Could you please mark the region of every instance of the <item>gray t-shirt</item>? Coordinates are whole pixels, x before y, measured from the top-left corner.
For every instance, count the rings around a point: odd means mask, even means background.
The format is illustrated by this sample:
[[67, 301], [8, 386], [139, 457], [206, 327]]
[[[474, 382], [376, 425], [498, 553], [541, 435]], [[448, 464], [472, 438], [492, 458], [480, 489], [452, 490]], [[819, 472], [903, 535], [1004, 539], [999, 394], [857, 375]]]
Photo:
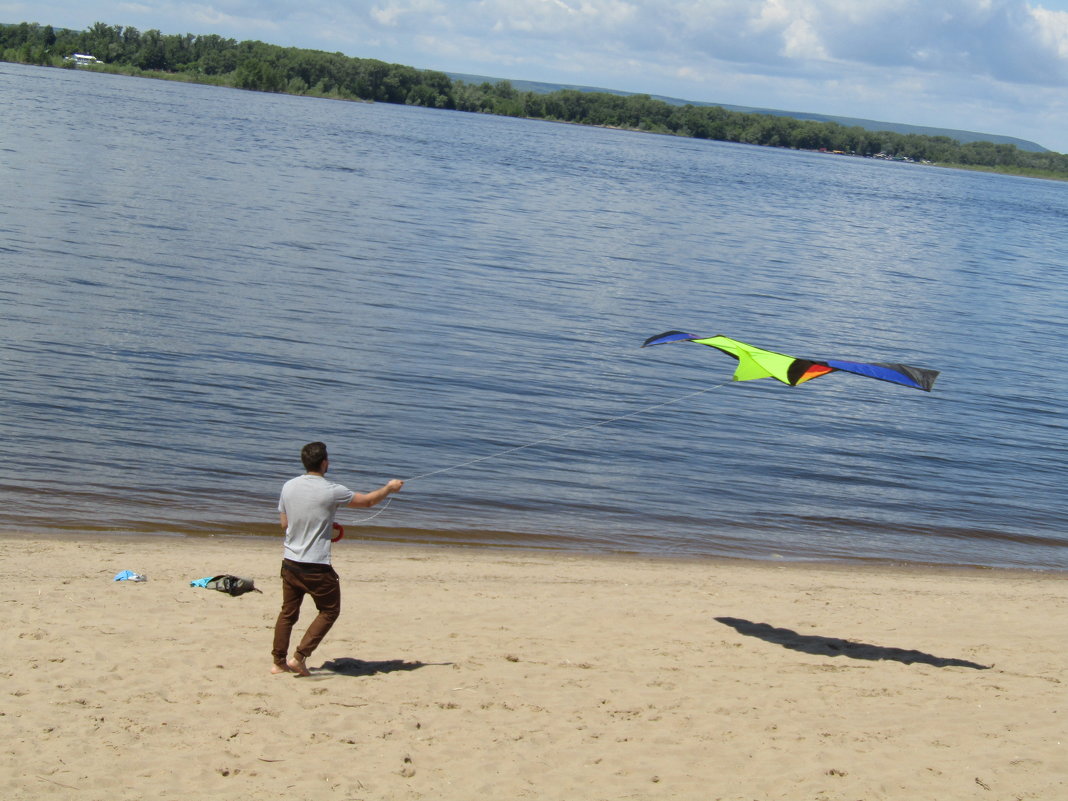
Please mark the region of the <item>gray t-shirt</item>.
[[278, 510], [286, 515], [288, 522], [284, 542], [284, 558], [307, 563], [330, 564], [332, 527], [336, 510], [350, 502], [355, 493], [342, 485], [327, 481], [323, 476], [304, 474], [287, 481], [282, 488]]

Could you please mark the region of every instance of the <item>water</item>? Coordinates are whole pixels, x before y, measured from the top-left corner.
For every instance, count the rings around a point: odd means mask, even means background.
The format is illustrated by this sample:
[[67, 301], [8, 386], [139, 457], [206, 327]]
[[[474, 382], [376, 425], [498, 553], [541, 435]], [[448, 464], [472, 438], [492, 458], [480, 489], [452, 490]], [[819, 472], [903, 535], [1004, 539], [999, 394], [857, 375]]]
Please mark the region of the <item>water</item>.
[[[1065, 491], [1068, 188], [1059, 183], [426, 109], [325, 101], [0, 63], [0, 360], [0, 529], [276, 534], [276, 492], [299, 468], [298, 448], [309, 439], [329, 442], [334, 479], [366, 491], [392, 477], [415, 478], [377, 518], [344, 512], [349, 537], [686, 556], [897, 561], [1068, 569], [1068, 501]], [[731, 336], [792, 355], [910, 363], [944, 371], [932, 394], [838, 373], [792, 389], [771, 380], [730, 384], [732, 359], [691, 343], [641, 350], [644, 338], [671, 328]]]

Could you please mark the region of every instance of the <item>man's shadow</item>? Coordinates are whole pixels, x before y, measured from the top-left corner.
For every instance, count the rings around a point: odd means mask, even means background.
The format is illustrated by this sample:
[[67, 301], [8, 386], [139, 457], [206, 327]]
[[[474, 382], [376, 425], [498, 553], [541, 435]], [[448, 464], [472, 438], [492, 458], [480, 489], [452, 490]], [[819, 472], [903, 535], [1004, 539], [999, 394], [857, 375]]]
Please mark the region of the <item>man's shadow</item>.
[[382, 673], [389, 673], [401, 671], [411, 671], [431, 665], [448, 665], [452, 663], [425, 663], [417, 661], [411, 662], [399, 659], [380, 661], [366, 661], [345, 657], [325, 662], [314, 672], [357, 677], [371, 676]]
[[789, 649], [820, 656], [844, 656], [855, 659], [896, 661], [907, 665], [919, 663], [940, 667], [963, 667], [979, 670], [991, 669], [987, 666], [962, 659], [939, 657], [920, 651], [886, 647], [815, 635], [804, 635], [785, 628], [777, 628], [765, 623], [755, 623], [747, 620], [728, 617], [716, 617], [716, 621], [733, 628], [743, 635], [756, 637]]

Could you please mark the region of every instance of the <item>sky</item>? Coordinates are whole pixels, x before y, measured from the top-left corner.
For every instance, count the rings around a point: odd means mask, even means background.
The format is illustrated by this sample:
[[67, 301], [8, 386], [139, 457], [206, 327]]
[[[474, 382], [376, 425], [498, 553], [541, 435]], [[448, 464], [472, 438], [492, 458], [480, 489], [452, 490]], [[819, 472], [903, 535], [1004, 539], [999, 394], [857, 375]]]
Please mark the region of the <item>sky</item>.
[[1068, 0], [201, 0], [0, 0], [0, 23], [35, 22], [80, 30], [99, 22], [173, 34], [219, 34], [230, 38], [321, 50], [448, 72], [641, 92], [687, 100], [832, 115], [1014, 136], [1068, 154]]

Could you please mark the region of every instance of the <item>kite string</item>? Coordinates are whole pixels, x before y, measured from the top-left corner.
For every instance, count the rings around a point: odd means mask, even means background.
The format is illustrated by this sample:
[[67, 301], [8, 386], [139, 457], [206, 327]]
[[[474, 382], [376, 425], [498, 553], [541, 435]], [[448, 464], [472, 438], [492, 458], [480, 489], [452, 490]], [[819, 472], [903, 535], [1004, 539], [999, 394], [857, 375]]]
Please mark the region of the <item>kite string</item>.
[[362, 525], [372, 520], [384, 512], [391, 503], [393, 496], [389, 495], [377, 510], [373, 513], [361, 518], [353, 523], [356, 525]]
[[723, 383], [696, 391], [677, 398], [642, 408], [632, 412], [561, 432], [530, 443], [524, 444], [448, 467], [436, 470], [411, 477], [404, 481], [408, 482], [447, 472], [488, 460], [497, 458], [547, 442], [562, 438], [611, 423], [626, 419], [677, 403], [681, 402], [721, 387], [731, 382]]
[[[699, 390], [674, 399], [648, 406], [626, 414], [606, 419], [587, 425], [567, 430], [535, 441], [444, 468], [421, 474], [405, 479], [408, 482], [447, 472], [488, 460], [497, 458], [541, 444], [632, 417], [687, 400], [727, 385], [729, 381]], [[359, 520], [355, 524], [362, 525], [382, 514], [392, 502], [393, 495], [389, 495], [376, 512]]]

